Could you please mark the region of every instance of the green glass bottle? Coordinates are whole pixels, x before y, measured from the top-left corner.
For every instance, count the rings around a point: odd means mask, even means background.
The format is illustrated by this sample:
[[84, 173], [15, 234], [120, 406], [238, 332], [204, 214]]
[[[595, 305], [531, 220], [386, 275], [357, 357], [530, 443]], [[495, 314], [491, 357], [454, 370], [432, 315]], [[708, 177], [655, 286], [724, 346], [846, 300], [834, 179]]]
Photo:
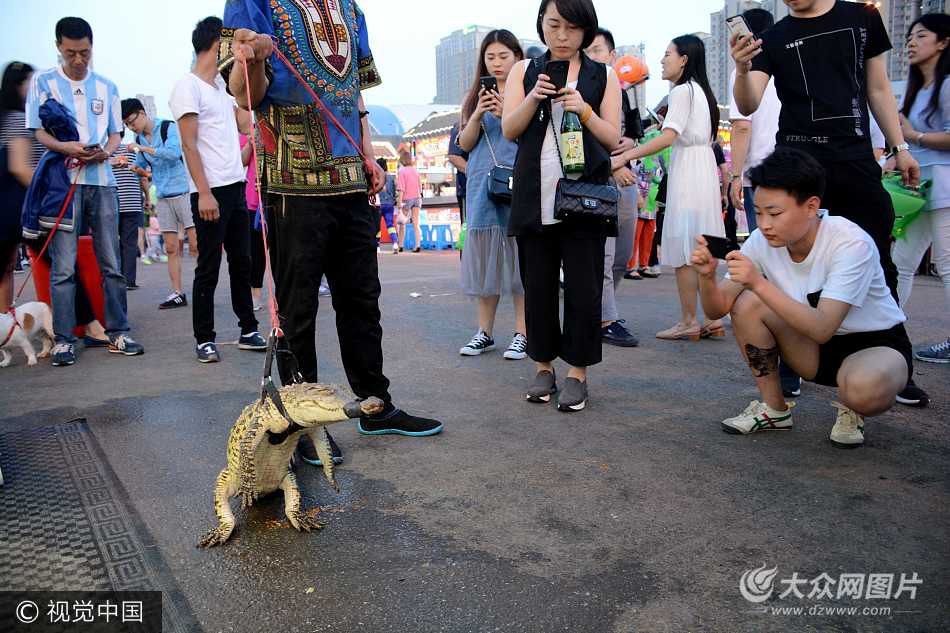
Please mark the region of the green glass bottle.
[[577, 114], [568, 110], [563, 116], [560, 133], [560, 141], [563, 163], [564, 174], [583, 174], [585, 161], [583, 138], [583, 127]]

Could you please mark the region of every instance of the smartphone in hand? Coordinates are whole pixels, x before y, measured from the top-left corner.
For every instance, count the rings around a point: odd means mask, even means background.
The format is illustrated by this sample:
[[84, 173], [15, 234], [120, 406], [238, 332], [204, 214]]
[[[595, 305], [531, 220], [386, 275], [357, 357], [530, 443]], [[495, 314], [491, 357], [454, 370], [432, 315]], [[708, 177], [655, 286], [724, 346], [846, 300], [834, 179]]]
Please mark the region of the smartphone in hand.
[[568, 60], [552, 60], [547, 62], [544, 73], [550, 78], [550, 82], [555, 86], [555, 90], [559, 91], [566, 87], [570, 63]]
[[736, 15], [725, 19], [731, 35], [735, 35], [737, 34], [741, 37], [745, 36], [754, 37], [743, 16], [741, 15]]
[[703, 234], [702, 236], [706, 240], [708, 249], [714, 258], [725, 260], [728, 253], [738, 249], [735, 246], [729, 239], [722, 237]]
[[487, 92], [493, 91], [498, 92], [498, 85], [497, 78], [493, 76], [484, 76], [480, 78], [480, 84], [483, 89]]

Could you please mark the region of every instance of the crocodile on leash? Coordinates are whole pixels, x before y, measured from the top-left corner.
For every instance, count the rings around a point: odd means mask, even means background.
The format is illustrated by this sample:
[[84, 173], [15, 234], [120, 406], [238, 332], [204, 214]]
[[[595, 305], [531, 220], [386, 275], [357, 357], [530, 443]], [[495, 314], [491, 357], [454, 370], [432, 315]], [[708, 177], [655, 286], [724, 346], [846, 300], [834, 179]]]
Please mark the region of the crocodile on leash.
[[[223, 544], [230, 538], [235, 526], [235, 518], [230, 507], [230, 498], [240, 496], [242, 509], [248, 508], [260, 497], [282, 489], [284, 494], [285, 513], [293, 527], [302, 532], [324, 527], [302, 511], [300, 492], [290, 463], [301, 434], [310, 434], [323, 465], [324, 474], [334, 490], [339, 490], [334, 478], [331, 451], [325, 435], [318, 432], [320, 427], [349, 419], [380, 412], [384, 406], [383, 401], [373, 397], [360, 401], [347, 401], [342, 389], [320, 384], [300, 383], [287, 385], [278, 389], [279, 398], [264, 397], [245, 408], [231, 429], [227, 446], [227, 466], [218, 476], [215, 487], [214, 505], [219, 525], [202, 536], [197, 547], [209, 547]], [[281, 411], [277, 403], [281, 403], [285, 411]]]

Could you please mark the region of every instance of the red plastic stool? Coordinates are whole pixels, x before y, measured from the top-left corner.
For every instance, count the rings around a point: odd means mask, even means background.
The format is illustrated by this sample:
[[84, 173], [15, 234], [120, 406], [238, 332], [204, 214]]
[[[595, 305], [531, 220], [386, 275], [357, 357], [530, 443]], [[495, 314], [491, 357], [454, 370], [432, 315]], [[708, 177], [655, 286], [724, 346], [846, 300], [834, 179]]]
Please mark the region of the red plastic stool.
[[[104, 298], [101, 278], [91, 236], [81, 236], [78, 240], [77, 250], [76, 273], [77, 279], [86, 293], [96, 319], [106, 326], [104, 315]], [[33, 280], [37, 299], [51, 306], [50, 277], [50, 261], [45, 257], [38, 259], [33, 249], [28, 249], [31, 261]], [[78, 336], [82, 336], [85, 329], [83, 325], [76, 326], [74, 333]]]

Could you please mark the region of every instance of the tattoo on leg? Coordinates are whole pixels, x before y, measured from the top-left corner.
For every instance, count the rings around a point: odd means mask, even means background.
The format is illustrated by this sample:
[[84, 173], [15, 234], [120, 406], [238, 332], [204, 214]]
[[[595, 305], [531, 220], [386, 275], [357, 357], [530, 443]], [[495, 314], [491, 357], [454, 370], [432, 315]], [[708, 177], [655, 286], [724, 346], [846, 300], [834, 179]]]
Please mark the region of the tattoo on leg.
[[750, 344], [746, 344], [745, 349], [747, 357], [747, 361], [755, 377], [765, 377], [777, 371], [778, 367], [779, 354], [778, 347], [763, 349]]

